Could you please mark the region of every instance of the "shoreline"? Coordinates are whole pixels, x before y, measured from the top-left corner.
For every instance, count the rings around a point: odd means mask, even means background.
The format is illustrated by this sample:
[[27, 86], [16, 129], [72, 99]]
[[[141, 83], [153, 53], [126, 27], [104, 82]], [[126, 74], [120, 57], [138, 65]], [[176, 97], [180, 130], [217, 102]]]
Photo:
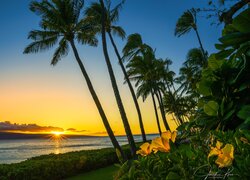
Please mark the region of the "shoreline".
[[[76, 151], [59, 154], [53, 154], [37, 156], [18, 163], [6, 164], [0, 164], [0, 180], [14, 179], [16, 180], [27, 179], [62, 179], [73, 176], [79, 173], [82, 173], [111, 165], [120, 162], [117, 156], [114, 148], [101, 148], [103, 149], [90, 150], [86, 150]], [[130, 157], [130, 151], [128, 145], [124, 145], [122, 148], [126, 154]], [[138, 147], [141, 143], [137, 143]]]

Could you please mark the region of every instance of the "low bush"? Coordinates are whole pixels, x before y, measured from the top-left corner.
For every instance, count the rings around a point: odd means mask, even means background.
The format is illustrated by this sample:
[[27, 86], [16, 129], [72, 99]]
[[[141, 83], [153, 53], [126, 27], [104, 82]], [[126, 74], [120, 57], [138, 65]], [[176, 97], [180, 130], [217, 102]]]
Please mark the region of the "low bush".
[[[29, 179], [32, 180], [36, 180], [53, 179], [53, 180], [66, 178], [81, 172], [85, 172], [107, 166], [118, 162], [119, 161], [116, 154], [115, 150], [112, 148], [104, 148], [106, 149], [94, 150], [86, 150], [55, 155], [55, 154], [44, 155], [32, 158], [25, 161], [19, 163], [9, 164], [0, 164], [0, 180], [25, 180]], [[123, 147], [125, 153], [128, 155], [131, 153], [128, 146]]]

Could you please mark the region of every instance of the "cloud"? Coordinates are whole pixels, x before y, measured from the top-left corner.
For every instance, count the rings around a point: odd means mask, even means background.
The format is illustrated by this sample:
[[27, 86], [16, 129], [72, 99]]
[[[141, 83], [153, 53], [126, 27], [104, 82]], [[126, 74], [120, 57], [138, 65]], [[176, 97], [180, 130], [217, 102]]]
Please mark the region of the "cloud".
[[3, 121], [5, 122], [0, 122], [0, 132], [9, 132], [13, 131], [30, 132], [43, 132], [60, 131], [58, 132], [64, 131], [64, 129], [59, 127], [47, 126], [40, 126], [36, 124], [22, 124], [12, 123], [8, 121]]
[[86, 132], [88, 130], [78, 130], [74, 128], [68, 128], [67, 131], [79, 133], [82, 132]]

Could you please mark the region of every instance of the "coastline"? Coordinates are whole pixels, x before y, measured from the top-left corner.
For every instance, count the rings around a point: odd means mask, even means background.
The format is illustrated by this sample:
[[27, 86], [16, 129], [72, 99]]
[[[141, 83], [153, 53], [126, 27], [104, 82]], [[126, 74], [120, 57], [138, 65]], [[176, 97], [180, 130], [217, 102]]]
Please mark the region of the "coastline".
[[[115, 152], [115, 149], [111, 148], [104, 148], [102, 149], [92, 150], [88, 150], [76, 151], [59, 154], [55, 154], [43, 155], [31, 158], [26, 160], [19, 163], [5, 164], [0, 164], [0, 180], [15, 179], [15, 180], [30, 179], [62, 179], [73, 176], [79, 173], [82, 173], [111, 165], [120, 162]], [[125, 153], [130, 157], [130, 151], [128, 145], [121, 146]], [[137, 146], [141, 145], [137, 142]]]

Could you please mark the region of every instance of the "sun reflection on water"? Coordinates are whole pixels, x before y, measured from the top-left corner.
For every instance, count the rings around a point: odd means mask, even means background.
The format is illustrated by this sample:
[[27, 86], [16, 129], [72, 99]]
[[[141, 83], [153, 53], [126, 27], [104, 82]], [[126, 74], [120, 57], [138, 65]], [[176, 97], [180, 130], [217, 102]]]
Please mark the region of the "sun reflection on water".
[[52, 133], [49, 137], [50, 140], [54, 142], [55, 149], [54, 150], [54, 154], [58, 154], [61, 153], [62, 144], [64, 140], [67, 140], [67, 137], [62, 133], [64, 132], [52, 132]]

